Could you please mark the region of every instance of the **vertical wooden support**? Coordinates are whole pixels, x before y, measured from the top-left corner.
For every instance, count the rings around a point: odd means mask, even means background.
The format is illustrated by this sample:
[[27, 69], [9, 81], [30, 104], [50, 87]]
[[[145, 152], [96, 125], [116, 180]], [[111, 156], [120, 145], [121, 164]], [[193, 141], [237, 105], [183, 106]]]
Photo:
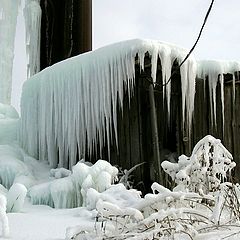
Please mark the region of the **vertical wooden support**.
[[40, 2], [42, 11], [41, 30], [41, 70], [53, 64], [73, 56], [92, 50], [92, 0], [41, 0]]
[[154, 93], [154, 88], [153, 84], [150, 84], [149, 87], [149, 95], [150, 105], [151, 123], [152, 136], [153, 152], [154, 164], [156, 168], [155, 171], [156, 181], [157, 179], [160, 183], [161, 185], [163, 182], [163, 176], [161, 168], [160, 155], [159, 143], [158, 134], [157, 120], [156, 109]]
[[72, 30], [73, 34], [73, 49], [72, 56], [92, 50], [92, 0], [74, 0], [73, 9], [73, 28]]

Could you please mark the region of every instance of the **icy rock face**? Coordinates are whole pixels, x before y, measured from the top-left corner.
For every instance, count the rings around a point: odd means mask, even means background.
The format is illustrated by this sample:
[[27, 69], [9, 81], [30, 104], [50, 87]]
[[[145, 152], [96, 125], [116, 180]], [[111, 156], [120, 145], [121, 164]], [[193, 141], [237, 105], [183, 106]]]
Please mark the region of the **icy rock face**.
[[28, 59], [28, 77], [29, 77], [40, 71], [40, 41], [41, 21], [41, 17], [42, 13], [40, 5], [40, 0], [26, 0], [25, 3], [24, 14], [25, 18], [26, 32], [26, 48]]
[[12, 75], [12, 71], [14, 52], [14, 46], [16, 27], [18, 11], [20, 3], [20, 0], [0, 0], [0, 37], [1, 41], [0, 48], [0, 80], [1, 78], [0, 85], [0, 103], [10, 104], [11, 102]]
[[[52, 167], [57, 167], [58, 163], [57, 149], [59, 152], [59, 167], [68, 167], [65, 161], [67, 154], [70, 159], [70, 167], [76, 163], [77, 148], [79, 156], [84, 158], [87, 145], [87, 151], [91, 154], [95, 149], [98, 141], [100, 151], [105, 143], [110, 149], [110, 143], [114, 137], [117, 144], [117, 102], [122, 107], [125, 88], [131, 97], [135, 81], [135, 64], [136, 56], [138, 56], [140, 67], [144, 70], [144, 55], [148, 52], [151, 57], [152, 71], [152, 78], [154, 83], [156, 80], [157, 62], [160, 57], [163, 75], [163, 83], [167, 82], [171, 74], [171, 68], [175, 59], [180, 63], [186, 55], [187, 51], [181, 48], [163, 42], [148, 40], [137, 40], [139, 39], [122, 42], [101, 48], [93, 52], [87, 53], [65, 60], [50, 67], [33, 76], [24, 84], [21, 102], [22, 109], [21, 130], [20, 138], [22, 143], [23, 148], [27, 150], [29, 154], [39, 159], [48, 159]], [[182, 104], [183, 113], [187, 112], [187, 115], [183, 114], [184, 121], [190, 125], [194, 105], [196, 62], [191, 56], [181, 68]], [[168, 105], [168, 111], [170, 111], [171, 82], [165, 88]], [[113, 125], [113, 134], [111, 131]]]
[[189, 158], [184, 155], [180, 156], [178, 163], [172, 163], [165, 160], [161, 165], [164, 171], [172, 177], [172, 179], [178, 184], [174, 191], [186, 191], [197, 192], [200, 194], [207, 194], [210, 192], [218, 190], [221, 183], [227, 180], [227, 177], [231, 174], [231, 170], [237, 165], [232, 159], [232, 154], [222, 145], [220, 140], [208, 135], [199, 141], [194, 148], [191, 157]]
[[240, 62], [234, 61], [226, 61], [206, 60], [201, 60], [203, 61], [198, 61], [197, 66], [197, 76], [205, 81], [208, 77], [209, 87], [210, 102], [211, 114], [211, 119], [212, 125], [216, 125], [216, 90], [218, 82], [220, 83], [221, 89], [221, 98], [222, 108], [223, 126], [224, 124], [224, 74], [228, 73], [233, 75], [233, 97], [234, 101], [232, 102], [235, 102], [235, 74], [233, 73], [240, 71]]
[[30, 188], [28, 194], [32, 203], [35, 204], [45, 204], [57, 208], [70, 208], [87, 205], [87, 193], [90, 188], [94, 189], [98, 192], [102, 192], [111, 187], [111, 185], [117, 177], [118, 172], [117, 168], [112, 166], [109, 162], [102, 160], [98, 160], [93, 166], [89, 166], [82, 162], [77, 163], [73, 168], [72, 174], [68, 176], [59, 179], [55, 179], [50, 182], [37, 185]]
[[15, 142], [17, 139], [17, 133], [19, 125], [19, 116], [16, 110], [12, 106], [0, 103], [0, 144], [6, 144]]

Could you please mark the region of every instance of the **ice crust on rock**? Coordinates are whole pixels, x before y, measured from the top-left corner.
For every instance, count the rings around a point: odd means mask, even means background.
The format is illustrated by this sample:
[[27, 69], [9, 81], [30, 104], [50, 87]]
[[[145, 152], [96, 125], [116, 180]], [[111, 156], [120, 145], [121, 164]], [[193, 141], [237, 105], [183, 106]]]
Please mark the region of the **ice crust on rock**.
[[[59, 167], [68, 167], [65, 161], [67, 155], [69, 155], [70, 161], [69, 165], [73, 166], [76, 162], [77, 149], [80, 157], [84, 157], [86, 154], [85, 150], [87, 145], [87, 153], [91, 153], [95, 150], [98, 141], [100, 152], [105, 143], [110, 149], [110, 143], [114, 137], [117, 144], [117, 103], [122, 107], [125, 88], [131, 97], [135, 81], [135, 66], [136, 56], [138, 56], [140, 66], [143, 71], [144, 67], [144, 54], [148, 52], [151, 58], [153, 83], [156, 81], [157, 62], [160, 57], [163, 75], [163, 82], [167, 82], [171, 74], [172, 63], [176, 60], [179, 64], [186, 55], [188, 51], [173, 45], [151, 40], [142, 40], [136, 39], [110, 45], [63, 61], [45, 69], [32, 77], [24, 83], [21, 101], [21, 132], [20, 137], [23, 148], [27, 150], [30, 155], [40, 159], [48, 159], [52, 167], [57, 167], [58, 162], [57, 149], [59, 152]], [[182, 103], [183, 117], [186, 124], [191, 125], [191, 120], [194, 104], [196, 65], [195, 61], [191, 56], [181, 68]], [[170, 107], [171, 83], [165, 88], [168, 105], [168, 112]], [[187, 114], [185, 117], [185, 108]], [[28, 134], [25, 133], [27, 129]]]

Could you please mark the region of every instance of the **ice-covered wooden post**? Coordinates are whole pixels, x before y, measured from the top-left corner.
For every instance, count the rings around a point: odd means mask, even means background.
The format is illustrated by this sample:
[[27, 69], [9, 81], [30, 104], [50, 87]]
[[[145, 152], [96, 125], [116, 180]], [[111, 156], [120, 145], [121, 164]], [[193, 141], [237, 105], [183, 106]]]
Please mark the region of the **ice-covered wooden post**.
[[156, 165], [157, 169], [155, 169], [155, 172], [157, 176], [157, 179], [161, 182], [159, 183], [163, 183], [163, 175], [160, 173], [162, 172], [160, 160], [160, 153], [159, 144], [158, 133], [157, 120], [156, 109], [154, 93], [154, 87], [152, 83], [149, 86], [149, 97], [150, 103], [151, 121], [152, 140], [153, 148], [153, 152], [154, 162]]

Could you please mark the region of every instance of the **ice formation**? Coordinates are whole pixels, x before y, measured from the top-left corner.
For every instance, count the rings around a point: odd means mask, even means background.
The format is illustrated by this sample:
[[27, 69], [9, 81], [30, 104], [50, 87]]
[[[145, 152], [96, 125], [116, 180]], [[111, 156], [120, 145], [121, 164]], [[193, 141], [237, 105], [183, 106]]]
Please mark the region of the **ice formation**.
[[24, 162], [24, 156], [20, 150], [15, 146], [5, 145], [0, 145], [0, 183], [5, 187], [8, 189], [12, 186], [14, 182], [20, 181], [19, 177], [22, 176], [28, 176], [30, 179], [31, 173], [29, 169]]
[[[48, 159], [52, 167], [64, 167], [73, 166], [76, 162], [77, 150], [80, 157], [84, 157], [86, 146], [88, 147], [87, 151], [91, 154], [97, 146], [98, 141], [100, 151], [105, 144], [110, 148], [110, 143], [113, 138], [117, 141], [117, 103], [122, 107], [125, 86], [130, 96], [131, 96], [135, 81], [135, 64], [136, 56], [138, 56], [140, 67], [144, 70], [144, 54], [148, 52], [151, 57], [152, 71], [152, 78], [154, 83], [156, 80], [157, 62], [160, 57], [162, 68], [164, 83], [170, 78], [172, 65], [175, 59], [180, 63], [187, 54], [186, 50], [175, 46], [157, 41], [147, 40], [130, 40], [101, 48], [93, 52], [80, 55], [56, 64], [44, 70], [30, 78], [24, 85], [21, 101], [21, 140], [23, 148], [27, 150], [31, 155], [40, 159]], [[195, 60], [190, 57], [181, 68], [182, 104], [184, 122], [191, 126], [191, 120], [194, 104], [196, 66]], [[166, 88], [166, 95], [169, 107], [170, 100], [171, 88], [169, 83]], [[69, 156], [69, 164], [64, 160]], [[112, 125], [114, 130], [111, 133]], [[185, 118], [185, 109], [187, 113]]]
[[5, 237], [9, 237], [9, 227], [8, 218], [6, 213], [6, 209], [7, 201], [5, 196], [1, 194], [0, 195], [0, 220], [2, 224], [2, 236]]
[[0, 103], [0, 144], [8, 144], [17, 141], [17, 136], [19, 120], [19, 116], [17, 112], [12, 106]]
[[178, 184], [174, 191], [188, 191], [197, 192], [201, 194], [207, 194], [218, 189], [221, 183], [227, 180], [231, 173], [231, 171], [237, 164], [232, 160], [232, 156], [230, 152], [222, 145], [220, 140], [208, 135], [199, 141], [194, 148], [191, 157], [189, 158], [184, 155], [180, 156], [178, 163], [172, 163], [167, 161], [163, 161], [161, 165], [165, 172], [171, 176], [172, 180], [173, 180]]
[[209, 93], [210, 100], [211, 118], [211, 123], [216, 126], [216, 90], [218, 82], [220, 83], [221, 89], [221, 95], [222, 113], [222, 117], [223, 125], [224, 127], [224, 74], [228, 74], [226, 73], [232, 74], [233, 78], [233, 105], [235, 101], [235, 72], [239, 72], [240, 70], [240, 62], [234, 61], [223, 61], [205, 60], [201, 60], [203, 61], [198, 61], [197, 74], [198, 77], [203, 79], [205, 82], [208, 77]]
[[117, 168], [112, 166], [109, 162], [102, 160], [98, 160], [94, 165], [90, 167], [82, 162], [77, 163], [73, 168], [72, 173], [70, 176], [57, 179], [34, 186], [29, 189], [28, 195], [30, 199], [33, 204], [43, 204], [51, 206], [57, 208], [71, 208], [79, 206], [86, 206], [88, 201], [87, 200], [87, 193], [90, 188], [94, 189], [100, 193], [111, 187], [112, 184], [117, 176], [118, 172]]
[[16, 27], [18, 11], [20, 3], [20, 0], [0, 0], [0, 37], [1, 41], [0, 48], [0, 80], [1, 78], [0, 85], [0, 103], [10, 104], [11, 100], [12, 77], [12, 70], [14, 54], [14, 47]]
[[7, 212], [20, 212], [23, 206], [27, 192], [27, 188], [22, 184], [18, 183], [16, 183], [12, 185], [7, 194]]
[[26, 0], [25, 3], [24, 14], [25, 18], [26, 32], [26, 47], [28, 59], [28, 77], [29, 77], [40, 71], [40, 45], [41, 15], [42, 13], [40, 5], [40, 0]]

